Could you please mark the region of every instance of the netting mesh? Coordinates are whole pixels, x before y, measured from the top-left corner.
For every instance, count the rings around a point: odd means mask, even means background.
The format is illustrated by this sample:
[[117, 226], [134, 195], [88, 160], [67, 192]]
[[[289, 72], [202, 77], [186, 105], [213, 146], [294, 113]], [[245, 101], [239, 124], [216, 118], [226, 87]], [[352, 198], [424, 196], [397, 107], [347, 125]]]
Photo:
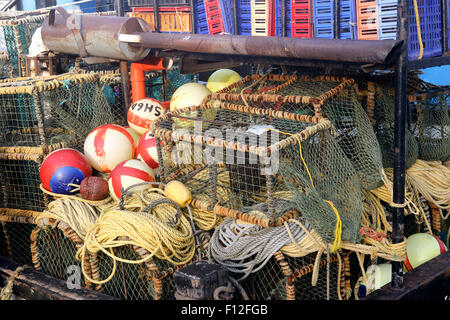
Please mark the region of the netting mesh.
[[[381, 85], [376, 87], [376, 102], [374, 116], [375, 123], [374, 128], [381, 149], [383, 165], [386, 168], [392, 168], [394, 165], [394, 120], [395, 116], [394, 111], [394, 98], [388, 94], [388, 90], [385, 90]], [[408, 130], [406, 130], [406, 164], [405, 162], [406, 169], [412, 166], [418, 158], [419, 150], [417, 142], [413, 134]]]
[[76, 259], [75, 256], [80, 241], [75, 235], [66, 233], [61, 229], [57, 227], [47, 226], [35, 228], [31, 236], [32, 242], [31, 250], [33, 261], [33, 265], [35, 269], [61, 280], [68, 280], [72, 274], [74, 277], [72, 284], [85, 287], [86, 285], [83, 275], [80, 271], [81, 266], [81, 262]]
[[34, 228], [36, 227], [33, 216], [35, 216], [39, 213], [25, 210], [5, 209], [0, 209], [0, 216], [1, 230], [2, 228], [0, 243], [4, 246], [2, 250], [5, 257], [18, 264], [32, 266], [32, 257], [30, 248], [31, 244], [30, 236]]
[[173, 94], [178, 88], [184, 84], [196, 81], [196, 76], [192, 74], [180, 74], [179, 69], [175, 67], [169, 70], [166, 75], [165, 80], [161, 73], [157, 73], [156, 76], [150, 73], [146, 73], [147, 78], [146, 83], [147, 96], [155, 99], [159, 101], [170, 101]]
[[417, 139], [419, 151], [418, 158], [428, 161], [440, 161], [444, 162], [450, 160], [450, 121], [448, 105], [450, 98], [450, 94], [444, 94], [428, 98], [422, 101], [418, 101], [409, 105], [415, 117], [415, 122], [412, 126], [411, 131]]
[[31, 40], [34, 33], [42, 24], [47, 15], [31, 16], [17, 19], [13, 17], [6, 19], [0, 21], [0, 26], [2, 26], [6, 46], [12, 68], [12, 72], [11, 76], [16, 77], [23, 75], [25, 66], [20, 55], [24, 54], [28, 54], [28, 50], [31, 43]]

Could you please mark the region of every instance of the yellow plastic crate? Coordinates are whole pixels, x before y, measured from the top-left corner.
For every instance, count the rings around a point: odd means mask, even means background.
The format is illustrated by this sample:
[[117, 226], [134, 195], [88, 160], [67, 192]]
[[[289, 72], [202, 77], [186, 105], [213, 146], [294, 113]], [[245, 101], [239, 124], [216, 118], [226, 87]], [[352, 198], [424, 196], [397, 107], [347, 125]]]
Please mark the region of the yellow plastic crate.
[[[163, 32], [192, 32], [191, 13], [187, 12], [182, 12], [177, 11], [173, 12], [158, 12], [160, 24], [159, 29]], [[147, 22], [153, 32], [155, 29], [154, 16], [153, 12], [131, 12], [129, 17], [135, 17], [140, 18]]]

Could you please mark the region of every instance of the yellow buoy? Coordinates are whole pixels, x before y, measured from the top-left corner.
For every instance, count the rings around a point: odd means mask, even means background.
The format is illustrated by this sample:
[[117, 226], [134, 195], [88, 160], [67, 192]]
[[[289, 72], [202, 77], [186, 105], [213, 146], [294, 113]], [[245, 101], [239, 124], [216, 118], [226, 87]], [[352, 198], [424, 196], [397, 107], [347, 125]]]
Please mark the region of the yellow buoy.
[[[204, 85], [199, 83], [187, 83], [178, 88], [174, 93], [171, 99], [170, 106], [170, 111], [179, 110], [187, 107], [196, 106], [200, 106], [206, 97], [210, 95], [211, 91]], [[174, 122], [178, 128], [188, 128], [194, 126], [194, 121], [190, 120], [185, 120], [179, 119], [174, 118]], [[214, 120], [217, 112], [216, 110], [206, 110], [201, 113], [202, 118], [206, 120]], [[192, 112], [185, 116], [196, 118], [198, 114], [197, 112]], [[208, 127], [208, 121], [201, 121], [203, 128]]]
[[236, 82], [240, 81], [242, 78], [236, 71], [229, 69], [220, 69], [211, 74], [211, 75], [208, 79], [207, 84], [207, 88], [213, 92], [216, 92], [225, 88]]
[[184, 184], [179, 181], [175, 180], [173, 180], [166, 184], [166, 185], [164, 189], [164, 192], [168, 198], [178, 204], [182, 208], [186, 207], [186, 203], [189, 204], [192, 200], [192, 196], [190, 191]]
[[404, 269], [410, 271], [415, 268], [419, 266], [441, 254], [445, 252], [447, 249], [444, 243], [436, 237], [431, 235], [427, 233], [419, 233], [408, 236], [406, 250], [407, 254], [406, 258], [404, 262]]

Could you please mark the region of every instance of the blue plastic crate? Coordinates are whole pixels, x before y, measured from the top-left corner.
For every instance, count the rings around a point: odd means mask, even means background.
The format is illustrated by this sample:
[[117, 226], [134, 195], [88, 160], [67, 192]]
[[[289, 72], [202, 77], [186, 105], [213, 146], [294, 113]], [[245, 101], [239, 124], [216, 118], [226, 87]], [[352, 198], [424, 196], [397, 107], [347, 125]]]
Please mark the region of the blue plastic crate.
[[313, 6], [314, 28], [314, 37], [319, 38], [334, 38], [334, 0], [314, 0]]
[[[314, 0], [313, 6], [314, 18], [314, 36], [318, 38], [334, 38], [334, 15], [335, 9], [333, 0]], [[356, 6], [354, 0], [341, 0], [339, 10], [339, 39], [356, 39]]]
[[340, 34], [339, 38], [342, 39], [353, 39], [351, 40], [357, 39], [356, 24], [357, 26], [356, 15], [356, 4], [355, 0], [347, 0], [341, 1], [340, 10]]
[[194, 2], [194, 8], [195, 26], [195, 30], [194, 30], [196, 34], [209, 34], [206, 11], [205, 6], [203, 0], [193, 0]]
[[[438, 56], [442, 55], [442, 41], [441, 18], [441, 0], [418, 0], [418, 6], [420, 21], [422, 40], [424, 48], [423, 54], [423, 58]], [[378, 15], [380, 40], [393, 39], [397, 39], [397, 10], [396, 1], [390, 0], [378, 0]], [[409, 60], [414, 60], [418, 59], [420, 51], [417, 29], [416, 19], [413, 0], [410, 0], [409, 29], [409, 43], [408, 54]]]
[[[285, 26], [286, 28], [285, 32], [287, 38], [292, 36], [292, 31], [291, 18], [292, 14], [291, 7], [291, 0], [285, 0], [285, 8], [286, 22]], [[276, 22], [275, 20], [276, 28], [276, 36], [282, 36], [282, 31], [281, 10], [281, 6], [282, 8], [281, 0], [275, 0], [275, 12], [276, 18], [275, 16]]]
[[233, 1], [231, 0], [219, 0], [222, 14], [223, 23], [224, 25], [225, 33], [230, 34], [234, 34], [234, 26], [233, 5]]
[[238, 17], [238, 24], [237, 29], [238, 27], [237, 33], [240, 35], [251, 35], [252, 31], [251, 26], [251, 0], [241, 0], [237, 1], [237, 7], [236, 9]]

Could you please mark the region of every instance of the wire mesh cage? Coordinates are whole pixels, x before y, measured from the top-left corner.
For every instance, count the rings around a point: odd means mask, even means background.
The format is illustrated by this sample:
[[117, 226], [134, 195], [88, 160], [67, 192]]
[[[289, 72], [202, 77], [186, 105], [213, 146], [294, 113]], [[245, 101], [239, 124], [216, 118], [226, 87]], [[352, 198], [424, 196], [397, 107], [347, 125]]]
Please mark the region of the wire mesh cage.
[[347, 156], [352, 162], [359, 176], [361, 186], [365, 189], [370, 190], [379, 187], [383, 184], [381, 174], [382, 164], [380, 148], [369, 119], [359, 100], [354, 79], [342, 77], [326, 76], [294, 75], [290, 76], [268, 74], [248, 76], [224, 89], [211, 95], [211, 100], [228, 101], [255, 107], [264, 108], [314, 116], [322, 116], [330, 120], [337, 131], [336, 139]]
[[[135, 264], [129, 263], [117, 262], [116, 271], [108, 282], [101, 284], [95, 284], [94, 289], [101, 292], [123, 300], [175, 300], [174, 294], [176, 290], [174, 281], [172, 276], [175, 271], [185, 266], [175, 266], [167, 261], [156, 258], [151, 258], [144, 262]], [[103, 253], [91, 255], [90, 259], [93, 279], [100, 282], [110, 276], [114, 269], [113, 261]], [[133, 246], [123, 246], [116, 249], [115, 254], [120, 258], [130, 260], [136, 260], [145, 259], [150, 253], [144, 249]]]
[[30, 78], [17, 78], [4, 80], [0, 87], [0, 99], [1, 105], [0, 109], [3, 115], [0, 125], [2, 132], [1, 146], [20, 146], [41, 147], [45, 151], [48, 145], [63, 139], [60, 132], [51, 128], [63, 129], [74, 135], [77, 141], [76, 147], [80, 149], [88, 133], [96, 127], [103, 124], [114, 122], [115, 117], [98, 83], [98, 76], [91, 74], [66, 74], [52, 77]]
[[417, 140], [418, 146], [418, 158], [427, 161], [440, 161], [445, 162], [450, 160], [450, 119], [448, 111], [448, 107], [450, 99], [450, 94], [445, 92], [441, 93], [435, 91], [434, 94], [428, 97], [422, 97], [418, 96], [414, 101], [410, 101], [409, 107], [412, 114], [411, 120], [412, 124], [410, 130]]
[[[71, 147], [75, 145], [75, 139], [69, 132], [59, 129], [48, 129], [46, 132], [52, 131], [46, 135], [53, 139], [54, 143], [47, 145], [45, 150], [39, 146], [12, 146], [0, 147], [0, 176], [2, 180], [2, 208], [10, 208], [37, 211], [41, 211], [45, 208], [49, 201], [49, 197], [40, 190], [40, 167], [45, 157], [48, 153], [58, 149]], [[31, 130], [17, 130], [7, 138], [8, 142], [14, 144], [15, 136], [19, 139], [23, 136], [30, 134]], [[37, 134], [37, 130], [35, 130], [34, 138]]]
[[152, 124], [152, 131], [157, 139], [158, 157], [162, 159], [161, 180], [166, 181], [169, 170], [182, 170], [187, 165], [195, 164], [198, 168], [188, 174], [190, 179], [197, 179], [196, 174], [208, 168], [206, 186], [208, 197], [192, 203], [206, 210], [212, 210], [215, 214], [239, 219], [266, 227], [281, 225], [285, 221], [300, 213], [326, 241], [332, 240], [337, 217], [328, 201], [334, 203], [345, 225], [343, 238], [349, 241], [358, 241], [361, 209], [361, 190], [356, 172], [333, 136], [333, 128], [330, 121], [320, 117], [315, 117], [265, 109], [253, 108], [239, 105], [211, 101], [199, 107], [190, 107], [165, 114]]
[[21, 265], [25, 265], [32, 266], [32, 257], [30, 248], [31, 244], [30, 238], [32, 231], [36, 226], [35, 219], [40, 212], [17, 209], [0, 209], [0, 222], [2, 226], [2, 235], [3, 237], [0, 242], [4, 246], [3, 250], [5, 253], [7, 258]]
[[28, 52], [34, 32], [41, 26], [48, 14], [44, 14], [40, 15], [31, 16], [15, 18], [17, 17], [9, 17], [0, 21], [0, 26], [2, 27], [6, 46], [10, 60], [12, 71], [10, 75], [12, 77], [19, 77], [25, 75], [25, 64], [21, 55], [28, 54]]
[[[31, 252], [33, 265], [34, 269], [50, 275], [58, 279], [65, 280], [75, 287], [83, 287], [92, 288], [92, 284], [84, 278], [81, 272], [81, 262], [76, 259], [76, 252], [82, 246], [82, 241], [79, 237], [68, 225], [61, 221], [47, 221], [44, 223], [39, 223], [33, 230], [30, 236], [31, 242]], [[90, 261], [86, 261], [88, 270], [90, 267]]]

